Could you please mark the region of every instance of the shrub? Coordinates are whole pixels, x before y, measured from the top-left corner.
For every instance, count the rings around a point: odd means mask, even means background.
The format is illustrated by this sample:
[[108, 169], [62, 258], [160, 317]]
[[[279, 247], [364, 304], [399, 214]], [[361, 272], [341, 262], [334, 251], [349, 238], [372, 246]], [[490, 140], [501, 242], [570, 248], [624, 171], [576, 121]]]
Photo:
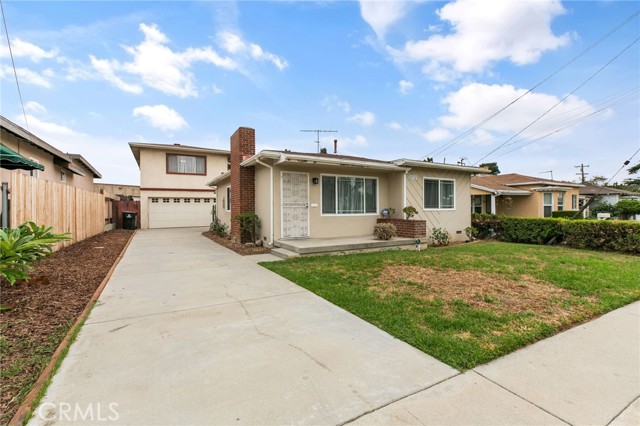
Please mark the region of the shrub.
[[564, 210], [562, 211], [553, 211], [552, 214], [552, 218], [558, 218], [573, 219], [573, 218], [578, 211], [576, 210]]
[[391, 223], [379, 223], [374, 226], [373, 234], [376, 239], [385, 240], [389, 240], [397, 235], [397, 231], [395, 226]]
[[564, 230], [564, 243], [572, 247], [608, 251], [614, 251], [635, 254], [640, 254], [640, 223], [629, 221], [593, 221], [577, 220], [575, 221], [568, 221], [563, 224]]
[[615, 207], [615, 206], [608, 203], [600, 203], [598, 204], [590, 207], [590, 213], [591, 217], [595, 218], [597, 215], [597, 213], [609, 213], [613, 216], [616, 216], [617, 214]]
[[6, 228], [0, 230], [0, 274], [6, 278], [12, 286], [19, 279], [29, 279], [29, 272], [37, 261], [46, 256], [52, 254], [52, 246], [56, 243], [70, 239], [69, 234], [55, 234], [51, 233], [52, 227], [38, 226], [33, 222], [27, 222], [14, 229]]
[[407, 206], [402, 209], [403, 213], [405, 213], [407, 221], [408, 220], [412, 218], [412, 217], [418, 213], [418, 211], [413, 206], [409, 205], [410, 206]]
[[464, 231], [469, 241], [472, 241], [476, 239], [478, 235], [478, 231], [475, 227], [471, 226], [467, 227], [466, 227]]
[[233, 220], [240, 223], [241, 238], [241, 242], [248, 242], [255, 243], [258, 229], [260, 228], [261, 224], [259, 217], [254, 213], [242, 213], [235, 216]]
[[640, 201], [629, 199], [624, 199], [619, 201], [615, 206], [615, 208], [617, 215], [629, 216], [636, 215], [640, 214]]
[[640, 223], [632, 221], [610, 221], [572, 220], [548, 218], [544, 219], [511, 217], [490, 215], [472, 215], [472, 223], [479, 231], [479, 238], [488, 238], [493, 236], [501, 241], [535, 244], [562, 243], [571, 247], [598, 250], [615, 251], [634, 254], [640, 254]]
[[442, 228], [432, 228], [431, 233], [431, 238], [434, 245], [443, 246], [449, 245], [450, 241], [450, 234], [446, 229]]

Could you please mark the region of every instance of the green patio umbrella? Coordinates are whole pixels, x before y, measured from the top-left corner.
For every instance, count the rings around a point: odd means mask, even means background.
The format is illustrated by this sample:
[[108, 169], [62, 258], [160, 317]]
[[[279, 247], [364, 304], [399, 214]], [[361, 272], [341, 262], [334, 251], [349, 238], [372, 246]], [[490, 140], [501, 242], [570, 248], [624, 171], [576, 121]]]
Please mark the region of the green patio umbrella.
[[9, 148], [1, 144], [0, 145], [0, 167], [3, 168], [12, 170], [15, 169], [34, 170], [35, 169], [43, 171], [44, 170], [44, 166], [33, 161], [21, 155]]

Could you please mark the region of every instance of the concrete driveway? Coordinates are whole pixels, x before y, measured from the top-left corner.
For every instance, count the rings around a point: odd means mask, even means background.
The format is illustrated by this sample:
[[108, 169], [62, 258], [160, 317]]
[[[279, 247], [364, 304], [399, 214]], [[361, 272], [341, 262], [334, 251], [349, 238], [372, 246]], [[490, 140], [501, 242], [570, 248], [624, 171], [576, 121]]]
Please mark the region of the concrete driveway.
[[339, 424], [431, 386], [457, 374], [455, 370], [277, 275], [201, 236], [202, 229], [141, 230], [137, 233], [53, 381], [30, 423], [34, 425], [71, 424], [184, 425], [234, 424]]
[[640, 301], [462, 374], [311, 293], [257, 265], [253, 257], [241, 257], [201, 236], [201, 230], [175, 229], [138, 232], [32, 418], [29, 425], [80, 424], [157, 425], [325, 424], [392, 425], [640, 425]]

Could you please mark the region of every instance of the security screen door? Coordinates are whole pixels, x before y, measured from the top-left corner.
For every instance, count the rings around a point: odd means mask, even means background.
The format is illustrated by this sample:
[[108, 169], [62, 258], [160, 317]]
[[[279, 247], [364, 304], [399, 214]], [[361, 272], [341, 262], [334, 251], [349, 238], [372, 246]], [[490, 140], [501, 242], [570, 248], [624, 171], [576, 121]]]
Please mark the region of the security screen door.
[[308, 186], [308, 174], [304, 173], [284, 172], [282, 174], [282, 238], [305, 238], [309, 236]]

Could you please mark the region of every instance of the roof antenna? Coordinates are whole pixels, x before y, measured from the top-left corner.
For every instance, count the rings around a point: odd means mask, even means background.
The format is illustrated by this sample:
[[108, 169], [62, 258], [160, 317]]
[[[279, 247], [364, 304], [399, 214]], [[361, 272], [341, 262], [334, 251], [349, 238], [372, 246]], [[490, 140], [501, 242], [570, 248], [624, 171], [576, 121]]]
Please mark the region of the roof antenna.
[[538, 173], [541, 174], [546, 173], [550, 173], [550, 176], [551, 180], [555, 180], [553, 178], [553, 171], [551, 170], [547, 171], [543, 171]]
[[314, 130], [299, 130], [302, 132], [314, 132], [318, 135], [317, 136], [315, 143], [317, 144], [317, 152], [320, 153], [320, 139], [319, 137], [320, 133], [335, 133], [339, 131], [335, 130], [320, 130], [316, 129]]

